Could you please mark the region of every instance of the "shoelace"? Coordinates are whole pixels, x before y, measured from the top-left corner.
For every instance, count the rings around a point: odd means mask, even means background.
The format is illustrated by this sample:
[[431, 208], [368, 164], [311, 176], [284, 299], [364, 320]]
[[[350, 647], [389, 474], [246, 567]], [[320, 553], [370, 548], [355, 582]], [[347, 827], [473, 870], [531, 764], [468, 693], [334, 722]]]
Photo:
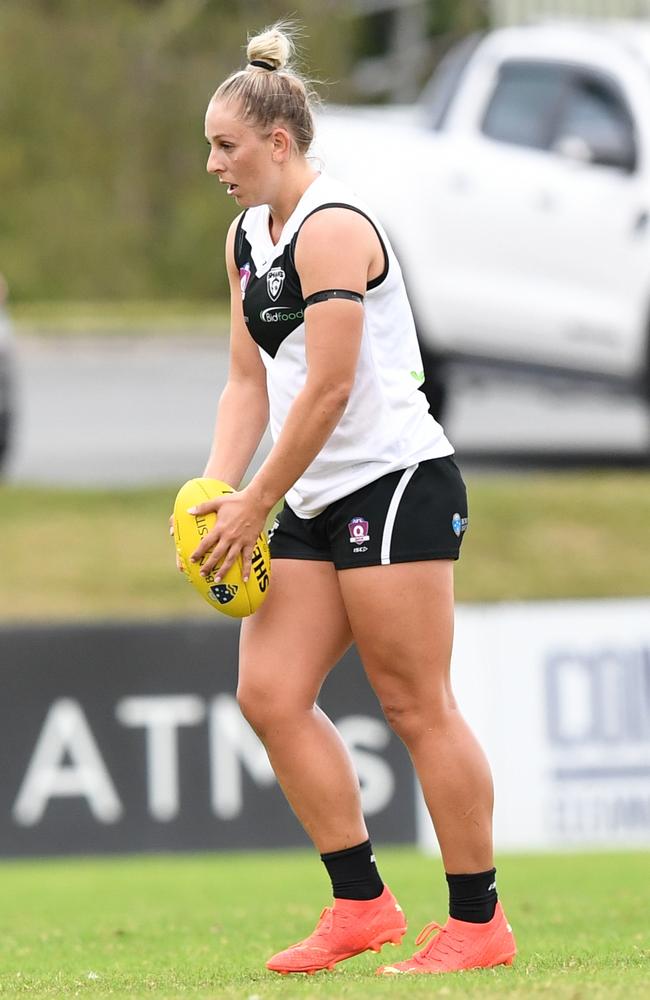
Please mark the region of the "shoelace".
[[[415, 960], [419, 962], [424, 961], [439, 960], [451, 951], [458, 953], [462, 952], [462, 940], [453, 937], [447, 928], [436, 922], [429, 922], [416, 938], [416, 946], [423, 945], [434, 931], [440, 932], [423, 949], [414, 956]], [[461, 946], [455, 948], [455, 943]]]
[[[321, 913], [316, 927], [312, 933], [305, 941], [313, 942], [315, 940], [329, 934], [333, 927], [335, 916], [333, 907], [324, 907]], [[340, 912], [336, 916], [337, 922], [345, 924], [348, 919], [348, 914]]]

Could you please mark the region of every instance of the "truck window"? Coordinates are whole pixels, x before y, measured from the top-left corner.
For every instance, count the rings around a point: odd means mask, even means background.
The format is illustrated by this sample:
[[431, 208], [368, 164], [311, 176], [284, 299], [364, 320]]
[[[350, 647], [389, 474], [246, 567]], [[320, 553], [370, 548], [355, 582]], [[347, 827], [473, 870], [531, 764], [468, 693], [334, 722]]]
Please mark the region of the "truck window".
[[557, 122], [554, 144], [560, 144], [565, 138], [578, 138], [584, 141], [593, 163], [614, 166], [633, 171], [636, 164], [636, 143], [632, 118], [622, 96], [606, 78], [581, 71], [572, 78], [567, 98]]
[[438, 67], [420, 95], [419, 103], [424, 110], [426, 121], [433, 130], [440, 130], [444, 127], [448, 112], [466, 67], [476, 48], [484, 36], [478, 32], [463, 39], [449, 50], [439, 63]]
[[549, 62], [521, 61], [508, 61], [501, 66], [496, 85], [489, 102], [482, 122], [481, 131], [487, 136], [498, 141], [541, 149], [548, 149], [553, 133], [554, 120], [566, 89], [568, 78], [567, 67]]

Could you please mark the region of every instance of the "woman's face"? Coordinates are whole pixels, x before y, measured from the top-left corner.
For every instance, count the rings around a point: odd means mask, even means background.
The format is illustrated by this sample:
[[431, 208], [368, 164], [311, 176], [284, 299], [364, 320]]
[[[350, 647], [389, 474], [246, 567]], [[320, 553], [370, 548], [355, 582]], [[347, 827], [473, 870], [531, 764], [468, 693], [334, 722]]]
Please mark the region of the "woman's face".
[[217, 177], [220, 182], [227, 185], [227, 194], [235, 198], [239, 206], [248, 207], [268, 203], [272, 184], [271, 169], [274, 162], [274, 146], [273, 135], [263, 136], [253, 127], [237, 116], [237, 107], [230, 102], [212, 102], [208, 106], [205, 121], [205, 133], [210, 149], [206, 170]]

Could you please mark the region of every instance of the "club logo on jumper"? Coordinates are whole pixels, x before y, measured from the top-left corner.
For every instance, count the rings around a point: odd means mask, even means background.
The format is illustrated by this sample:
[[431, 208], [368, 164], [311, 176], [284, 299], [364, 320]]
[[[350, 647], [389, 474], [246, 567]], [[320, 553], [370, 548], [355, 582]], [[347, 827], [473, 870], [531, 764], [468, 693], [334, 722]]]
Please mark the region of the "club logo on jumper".
[[239, 270], [241, 294], [243, 299], [249, 282], [251, 277], [251, 266], [247, 261]]
[[460, 537], [463, 532], [468, 528], [468, 517], [463, 517], [457, 512], [452, 515], [451, 525], [454, 532], [457, 537]]
[[273, 307], [262, 310], [259, 315], [261, 320], [266, 323], [288, 322], [296, 320], [302, 321], [304, 317], [303, 310], [301, 309], [292, 310], [286, 307], [278, 306], [280, 307]]
[[238, 589], [237, 585], [220, 583], [210, 587], [210, 594], [219, 604], [224, 605], [228, 603], [235, 598]]
[[285, 277], [285, 271], [280, 267], [270, 268], [267, 274], [267, 288], [270, 299], [274, 302], [276, 302], [283, 288]]
[[369, 526], [367, 521], [360, 517], [354, 517], [348, 524], [348, 528], [350, 536], [350, 542], [354, 545], [360, 545], [365, 542], [369, 541], [369, 535], [368, 530]]

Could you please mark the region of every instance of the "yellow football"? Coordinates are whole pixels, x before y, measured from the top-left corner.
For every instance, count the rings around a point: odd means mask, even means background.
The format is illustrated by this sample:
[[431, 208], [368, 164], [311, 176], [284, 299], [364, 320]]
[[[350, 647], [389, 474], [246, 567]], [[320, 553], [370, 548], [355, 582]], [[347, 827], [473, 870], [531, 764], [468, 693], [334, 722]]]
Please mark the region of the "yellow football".
[[186, 578], [212, 607], [233, 618], [243, 618], [255, 612], [265, 600], [270, 584], [270, 555], [265, 533], [259, 534], [252, 558], [252, 568], [248, 581], [244, 582], [242, 572], [242, 560], [240, 556], [218, 584], [215, 579], [218, 570], [214, 569], [205, 577], [199, 573], [205, 559], [200, 562], [191, 562], [190, 557], [201, 541], [214, 525], [217, 517], [213, 512], [203, 515], [190, 515], [188, 509], [206, 501], [236, 491], [224, 482], [209, 478], [195, 478], [184, 484], [178, 492], [174, 505], [174, 537], [176, 549]]

